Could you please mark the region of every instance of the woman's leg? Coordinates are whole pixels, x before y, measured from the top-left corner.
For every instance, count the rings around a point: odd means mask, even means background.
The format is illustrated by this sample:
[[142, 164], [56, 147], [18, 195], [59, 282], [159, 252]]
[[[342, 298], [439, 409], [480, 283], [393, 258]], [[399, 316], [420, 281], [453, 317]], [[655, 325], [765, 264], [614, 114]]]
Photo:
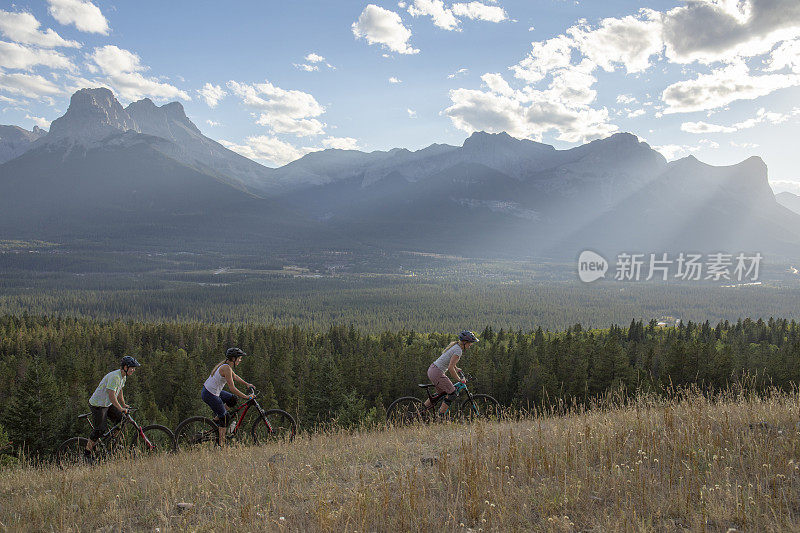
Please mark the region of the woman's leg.
[[[453, 384], [446, 376], [443, 371], [434, 365], [430, 366], [428, 372], [428, 377], [435, 386], [437, 392], [449, 394], [442, 403], [439, 410], [440, 415], [446, 413], [452, 400], [452, 396], [455, 392], [455, 388]], [[430, 401], [426, 399], [426, 406], [430, 407]]]
[[216, 416], [213, 421], [218, 425], [219, 439], [219, 444], [224, 447], [225, 439], [225, 435], [227, 423], [226, 410], [222, 399], [218, 396], [212, 395], [204, 386], [201, 395], [202, 400], [210, 407]]

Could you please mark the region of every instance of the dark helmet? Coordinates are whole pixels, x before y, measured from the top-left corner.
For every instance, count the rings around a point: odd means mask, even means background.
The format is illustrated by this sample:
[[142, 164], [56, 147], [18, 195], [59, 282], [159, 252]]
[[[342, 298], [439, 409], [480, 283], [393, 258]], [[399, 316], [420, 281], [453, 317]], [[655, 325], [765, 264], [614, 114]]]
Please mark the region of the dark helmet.
[[140, 367], [141, 365], [134, 357], [130, 356], [125, 356], [121, 359], [120, 363], [120, 367], [124, 367], [126, 366], [130, 368], [133, 367]]
[[467, 342], [472, 343], [478, 342], [479, 339], [475, 336], [473, 332], [466, 330], [460, 333], [458, 339], [459, 337], [459, 341]]
[[246, 355], [247, 355], [245, 352], [240, 349], [236, 347], [232, 347], [226, 350], [226, 357], [228, 360], [232, 360], [239, 357]]

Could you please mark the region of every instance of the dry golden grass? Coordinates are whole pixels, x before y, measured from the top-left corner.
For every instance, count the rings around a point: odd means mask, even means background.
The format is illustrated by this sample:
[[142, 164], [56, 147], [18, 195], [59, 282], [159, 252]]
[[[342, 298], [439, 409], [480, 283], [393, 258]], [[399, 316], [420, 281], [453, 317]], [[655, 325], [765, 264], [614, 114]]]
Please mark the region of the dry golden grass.
[[[163, 456], [62, 470], [53, 467], [17, 468], [0, 473], [0, 529], [50, 531], [244, 531], [267, 530], [320, 531], [487, 531], [510, 530], [559, 531], [729, 531], [800, 531], [800, 435], [794, 430], [798, 415], [798, 394], [774, 394], [764, 398], [731, 397], [713, 402], [693, 393], [669, 402], [641, 398], [627, 407], [601, 408], [558, 416], [535, 416], [522, 420], [466, 425], [450, 424], [355, 433], [329, 433], [300, 438], [294, 443]], [[194, 505], [181, 513], [178, 502]]]

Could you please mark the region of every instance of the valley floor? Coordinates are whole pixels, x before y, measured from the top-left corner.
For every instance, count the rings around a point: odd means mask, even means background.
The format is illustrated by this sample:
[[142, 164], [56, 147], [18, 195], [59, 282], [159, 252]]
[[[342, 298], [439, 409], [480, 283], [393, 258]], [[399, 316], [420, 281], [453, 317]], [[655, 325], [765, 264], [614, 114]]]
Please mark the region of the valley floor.
[[[305, 434], [290, 444], [171, 455], [62, 470], [51, 467], [15, 467], [0, 473], [0, 530], [73, 531], [243, 531], [266, 530], [319, 531], [675, 531], [787, 531], [800, 529], [800, 436], [795, 430], [799, 400], [797, 392], [760, 398], [728, 397], [713, 402], [692, 394], [668, 403], [644, 398], [626, 407], [601, 408], [559, 416], [539, 415], [520, 420], [466, 425], [453, 424], [348, 433]], [[178, 503], [193, 504], [182, 511]]]

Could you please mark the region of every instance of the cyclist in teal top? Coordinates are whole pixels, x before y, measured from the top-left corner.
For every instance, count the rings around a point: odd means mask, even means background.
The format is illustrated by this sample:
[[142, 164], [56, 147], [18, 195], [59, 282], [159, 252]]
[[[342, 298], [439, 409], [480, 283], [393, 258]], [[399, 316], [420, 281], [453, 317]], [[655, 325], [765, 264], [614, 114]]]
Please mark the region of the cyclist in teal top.
[[89, 401], [92, 417], [92, 421], [94, 428], [90, 435], [84, 452], [88, 460], [92, 461], [92, 455], [97, 441], [106, 431], [107, 422], [109, 418], [115, 423], [119, 422], [130, 407], [125, 401], [122, 391], [128, 376], [132, 375], [141, 364], [133, 356], [124, 356], [120, 362], [120, 369], [112, 371], [104, 376]]

